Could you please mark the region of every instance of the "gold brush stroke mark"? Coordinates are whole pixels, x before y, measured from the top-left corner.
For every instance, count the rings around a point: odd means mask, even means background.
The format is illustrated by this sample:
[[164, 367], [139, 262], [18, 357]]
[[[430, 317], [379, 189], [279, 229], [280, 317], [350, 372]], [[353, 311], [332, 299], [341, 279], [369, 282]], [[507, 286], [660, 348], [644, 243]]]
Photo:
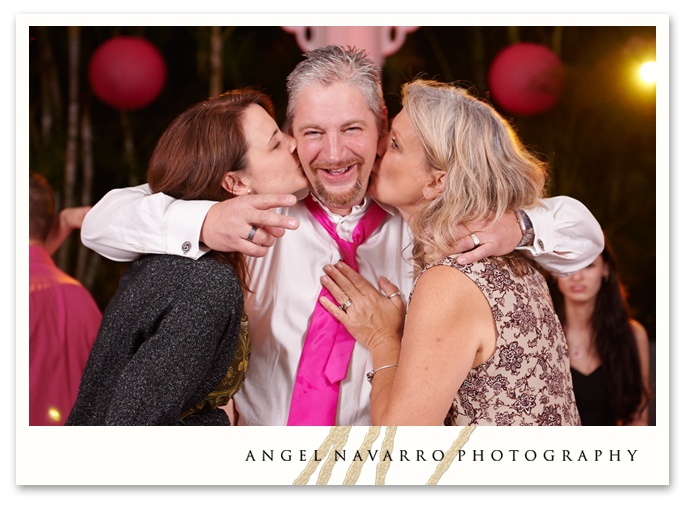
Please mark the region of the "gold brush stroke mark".
[[[367, 454], [372, 447], [372, 445], [379, 435], [380, 431], [380, 426], [373, 426], [375, 427], [370, 427], [359, 450], [358, 451], [360, 455]], [[356, 483], [360, 475], [364, 460], [354, 460], [348, 470], [343, 485], [352, 485]]]
[[327, 485], [330, 478], [332, 470], [336, 462], [335, 452], [343, 450], [348, 438], [351, 426], [337, 428], [340, 430], [335, 431], [333, 438], [333, 447], [318, 476], [317, 485]]
[[[349, 426], [337, 426], [331, 428], [329, 434], [317, 451], [317, 458], [313, 457], [309, 462], [306, 468], [294, 482], [293, 485], [305, 485], [309, 482], [310, 477], [317, 467], [319, 462], [325, 458], [333, 445], [341, 451], [348, 437], [351, 427]], [[325, 469], [329, 463], [326, 463], [318, 478], [317, 484], [327, 484], [331, 473], [331, 469], [334, 464], [332, 463], [327, 473], [325, 473]]]
[[[376, 485], [385, 485], [385, 478], [391, 463], [391, 453], [393, 449], [394, 442], [394, 438], [397, 428], [396, 426], [388, 426], [386, 430], [385, 437], [381, 448], [380, 461], [377, 466], [376, 473]], [[384, 458], [388, 451], [390, 455], [390, 459], [386, 460]]]
[[445, 455], [441, 462], [438, 465], [435, 471], [426, 484], [427, 485], [436, 485], [444, 472], [446, 472], [457, 453], [469, 439], [471, 434], [476, 427], [466, 427], [461, 430], [459, 435]]

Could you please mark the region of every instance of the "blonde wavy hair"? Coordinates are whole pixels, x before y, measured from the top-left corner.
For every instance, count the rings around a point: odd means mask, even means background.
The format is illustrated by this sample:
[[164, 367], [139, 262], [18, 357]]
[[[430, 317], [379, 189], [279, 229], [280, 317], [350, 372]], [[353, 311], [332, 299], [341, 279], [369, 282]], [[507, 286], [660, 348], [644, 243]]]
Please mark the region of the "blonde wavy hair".
[[424, 202], [410, 219], [410, 226], [415, 239], [413, 259], [418, 269], [439, 260], [454, 249], [457, 240], [455, 236], [457, 225], [485, 218], [496, 224], [505, 212], [539, 206], [546, 180], [546, 166], [525, 148], [508, 123], [489, 105], [473, 97], [465, 90], [451, 85], [425, 80], [416, 80], [403, 86], [402, 103], [413, 129], [424, 146], [429, 172], [446, 171], [444, 191], [434, 200]]

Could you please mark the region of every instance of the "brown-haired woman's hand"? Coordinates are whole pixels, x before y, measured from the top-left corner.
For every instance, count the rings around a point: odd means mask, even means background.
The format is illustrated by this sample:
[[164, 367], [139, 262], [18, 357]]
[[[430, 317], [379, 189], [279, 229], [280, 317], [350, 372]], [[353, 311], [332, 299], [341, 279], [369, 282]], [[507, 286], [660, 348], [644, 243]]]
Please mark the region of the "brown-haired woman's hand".
[[379, 280], [379, 284], [386, 297], [359, 274], [343, 262], [338, 262], [335, 266], [327, 265], [324, 269], [328, 275], [321, 277], [321, 282], [343, 309], [336, 305], [324, 296], [319, 299], [324, 308], [346, 327], [350, 334], [362, 345], [371, 351], [381, 345], [400, 341], [403, 332], [405, 305], [397, 287], [382, 276]]

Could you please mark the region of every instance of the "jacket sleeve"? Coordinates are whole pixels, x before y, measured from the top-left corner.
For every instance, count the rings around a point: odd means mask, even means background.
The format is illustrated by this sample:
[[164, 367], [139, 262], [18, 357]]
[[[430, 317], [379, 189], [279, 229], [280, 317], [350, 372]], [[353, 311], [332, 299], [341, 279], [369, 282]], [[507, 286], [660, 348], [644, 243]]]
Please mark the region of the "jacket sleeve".
[[135, 187], [112, 190], [101, 199], [87, 214], [84, 220], [81, 232], [81, 239], [85, 246], [114, 261], [132, 261], [144, 254], [171, 254], [197, 259], [210, 250], [204, 246], [200, 247], [199, 238], [203, 222], [209, 209], [215, 202], [209, 201], [191, 201], [177, 200], [163, 193], [152, 194], [147, 184]]
[[533, 245], [528, 248], [528, 252], [534, 256], [535, 261], [548, 271], [557, 276], [568, 276], [587, 266], [604, 250], [604, 236], [599, 224], [588, 209], [580, 202], [572, 198], [564, 196], [560, 196], [549, 199], [543, 199], [540, 206], [526, 211], [532, 222], [535, 232]]
[[227, 415], [221, 410], [190, 415], [181, 420], [179, 414], [199, 402], [216, 387], [221, 379], [210, 373], [223, 338], [235, 340], [236, 345], [242, 311], [242, 289], [232, 272], [211, 276], [205, 275], [204, 268], [209, 266], [200, 266], [185, 280], [185, 288], [174, 303], [161, 315], [155, 334], [144, 341], [118, 377], [105, 419], [105, 425], [184, 425], [229, 424]]

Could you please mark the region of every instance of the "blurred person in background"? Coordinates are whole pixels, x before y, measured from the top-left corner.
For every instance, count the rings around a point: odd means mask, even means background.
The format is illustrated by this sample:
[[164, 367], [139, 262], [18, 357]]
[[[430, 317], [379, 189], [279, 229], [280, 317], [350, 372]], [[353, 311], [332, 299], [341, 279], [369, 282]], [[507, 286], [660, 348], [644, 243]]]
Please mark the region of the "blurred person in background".
[[89, 292], [76, 280], [57, 268], [50, 256], [74, 228], [78, 228], [89, 208], [72, 208], [55, 217], [55, 204], [53, 190], [43, 176], [30, 171], [29, 208], [29, 273], [30, 277], [29, 310], [30, 326], [29, 343], [30, 376], [29, 425], [63, 425], [75, 401], [83, 371], [101, 322], [101, 313]]
[[605, 250], [591, 264], [572, 275], [565, 277], [549, 277], [548, 281], [555, 308], [567, 338], [575, 397], [583, 425], [648, 425], [648, 408], [649, 354], [647, 333], [641, 324], [630, 318], [624, 287], [620, 282], [614, 256], [606, 238]]

